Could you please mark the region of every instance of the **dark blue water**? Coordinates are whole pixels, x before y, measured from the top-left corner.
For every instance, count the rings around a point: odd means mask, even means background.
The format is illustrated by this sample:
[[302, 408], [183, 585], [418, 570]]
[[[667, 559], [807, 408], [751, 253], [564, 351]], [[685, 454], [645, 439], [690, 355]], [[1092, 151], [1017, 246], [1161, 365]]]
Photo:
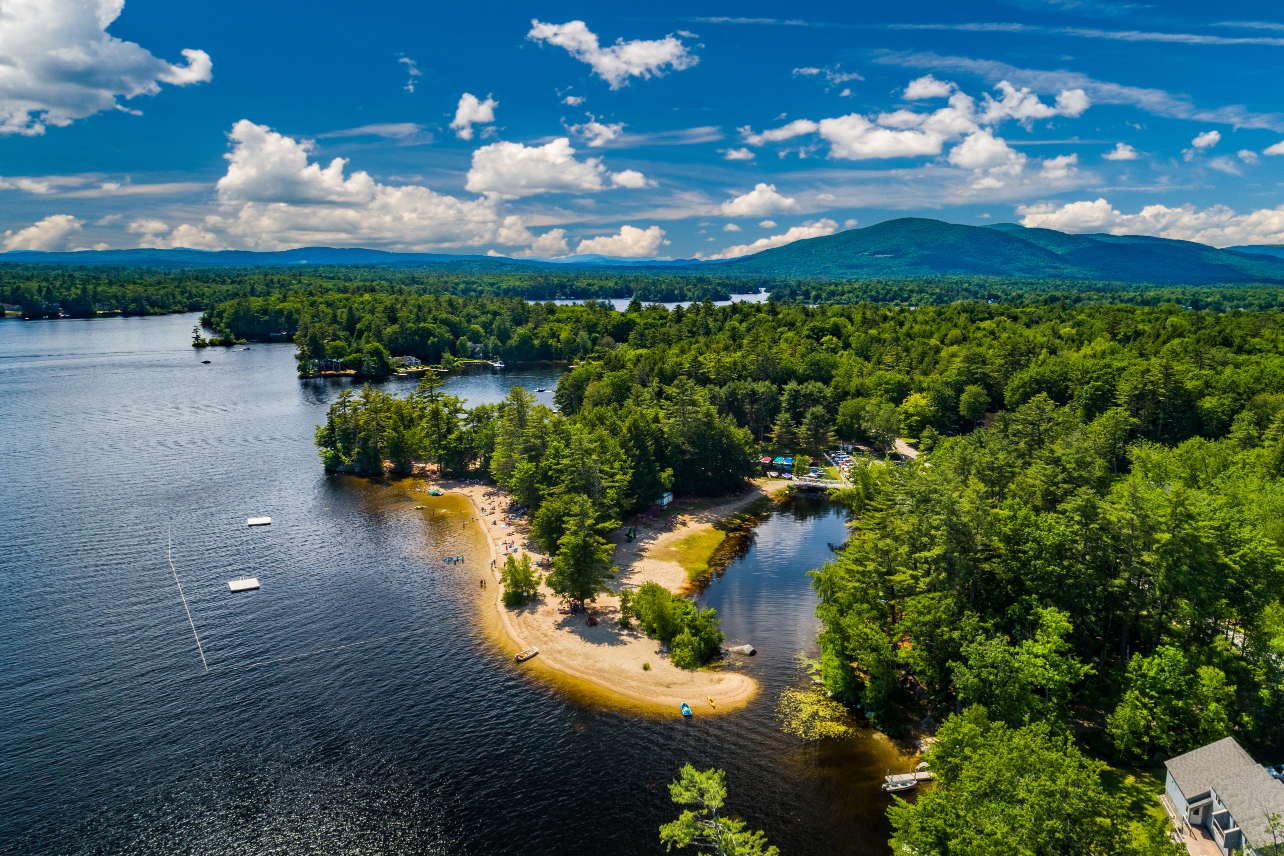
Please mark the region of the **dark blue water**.
[[[792, 658], [814, 641], [814, 601], [804, 577], [844, 535], [842, 518], [829, 506], [797, 503], [772, 513], [703, 598], [722, 613], [729, 637], [751, 641], [763, 652], [750, 662], [765, 689], [746, 711], [691, 721], [633, 717], [527, 677], [496, 647], [478, 608], [475, 577], [430, 558], [462, 551], [477, 533], [417, 514], [399, 486], [324, 475], [311, 442], [314, 428], [346, 381], [298, 381], [290, 345], [196, 351], [188, 346], [193, 316], [82, 321], [0, 322], [0, 506], [6, 511], [0, 581], [0, 852], [25, 854], [496, 853], [659, 853], [656, 825], [677, 815], [664, 787], [684, 761], [727, 769], [733, 810], [766, 832], [785, 854], [884, 853], [887, 831], [875, 782], [894, 753], [876, 735], [811, 747], [781, 733], [773, 712], [779, 689], [803, 678]], [[501, 398], [512, 381], [553, 389], [559, 370], [544, 368], [452, 377], [446, 389], [476, 402]], [[211, 671], [205, 674], [165, 555], [171, 532], [174, 558]], [[261, 591], [232, 596], [225, 582], [244, 575], [260, 577]], [[270, 515], [272, 527], [249, 529], [251, 515]], [[307, 652], [372, 639], [384, 640], [307, 656]]]

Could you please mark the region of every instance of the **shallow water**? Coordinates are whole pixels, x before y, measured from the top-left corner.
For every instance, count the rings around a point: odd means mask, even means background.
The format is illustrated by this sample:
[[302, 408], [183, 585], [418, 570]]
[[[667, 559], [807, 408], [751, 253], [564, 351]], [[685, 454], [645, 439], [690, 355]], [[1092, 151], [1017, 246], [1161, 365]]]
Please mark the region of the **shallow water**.
[[[796, 503], [773, 513], [701, 598], [721, 612], [728, 637], [752, 641], [762, 652], [748, 666], [763, 683], [762, 694], [742, 713], [693, 720], [635, 717], [523, 672], [495, 642], [495, 623], [478, 610], [477, 573], [439, 561], [445, 555], [481, 553], [481, 533], [457, 516], [416, 511], [404, 484], [325, 476], [310, 440], [345, 380], [297, 380], [290, 345], [196, 351], [187, 345], [194, 316], [83, 321], [0, 322], [0, 502], [8, 514], [0, 570], [7, 594], [0, 602], [0, 852], [29, 854], [494, 853], [659, 853], [656, 826], [678, 814], [664, 787], [684, 761], [727, 769], [732, 808], [789, 854], [886, 853], [885, 803], [875, 782], [898, 755], [876, 735], [810, 747], [779, 732], [773, 710], [780, 689], [803, 678], [792, 658], [814, 638], [814, 604], [805, 576], [843, 536], [843, 519], [828, 505]], [[500, 399], [512, 382], [554, 389], [560, 368], [534, 367], [450, 377], [446, 389], [475, 403]], [[174, 559], [209, 666], [205, 674], [166, 556], [171, 532]], [[258, 576], [262, 590], [232, 596], [227, 580]], [[271, 527], [247, 528], [251, 515], [270, 515]], [[451, 511], [460, 500], [445, 496], [434, 507]]]

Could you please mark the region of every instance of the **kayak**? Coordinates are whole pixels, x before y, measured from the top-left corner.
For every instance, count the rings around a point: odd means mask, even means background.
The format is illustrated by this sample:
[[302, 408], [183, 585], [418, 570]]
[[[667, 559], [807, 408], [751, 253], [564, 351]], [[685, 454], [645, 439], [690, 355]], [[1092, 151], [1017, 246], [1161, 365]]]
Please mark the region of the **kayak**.
[[716, 703], [715, 705], [714, 701], [711, 696], [707, 697], [709, 703], [711, 707], [715, 707], [716, 709]]
[[692, 712], [690, 706], [684, 701], [681, 705], [681, 712], [684, 717], [692, 717]]
[[538, 648], [534, 647], [530, 647], [515, 655], [515, 660], [520, 663], [530, 659], [538, 654]]

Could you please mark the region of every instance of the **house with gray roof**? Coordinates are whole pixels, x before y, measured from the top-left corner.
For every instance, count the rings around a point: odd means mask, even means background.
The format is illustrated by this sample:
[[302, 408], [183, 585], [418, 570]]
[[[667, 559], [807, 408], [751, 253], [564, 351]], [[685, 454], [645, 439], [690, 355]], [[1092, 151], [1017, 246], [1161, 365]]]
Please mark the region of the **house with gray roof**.
[[1209, 844], [1222, 856], [1238, 851], [1245, 856], [1284, 856], [1284, 785], [1254, 760], [1233, 738], [1229, 737], [1168, 760], [1164, 804], [1177, 832], [1192, 854], [1206, 852]]

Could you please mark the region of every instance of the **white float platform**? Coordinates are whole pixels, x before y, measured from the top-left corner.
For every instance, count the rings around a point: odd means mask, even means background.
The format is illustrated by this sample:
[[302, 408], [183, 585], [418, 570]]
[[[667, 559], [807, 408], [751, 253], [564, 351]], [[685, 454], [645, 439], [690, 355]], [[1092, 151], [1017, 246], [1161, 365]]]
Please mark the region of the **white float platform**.
[[234, 580], [228, 582], [229, 591], [236, 592], [254, 590], [258, 590], [260, 587], [259, 581], [255, 578], [246, 578], [242, 579]]
[[257, 526], [270, 525], [273, 520], [269, 517], [252, 517], [247, 519], [247, 524], [250, 526]]

